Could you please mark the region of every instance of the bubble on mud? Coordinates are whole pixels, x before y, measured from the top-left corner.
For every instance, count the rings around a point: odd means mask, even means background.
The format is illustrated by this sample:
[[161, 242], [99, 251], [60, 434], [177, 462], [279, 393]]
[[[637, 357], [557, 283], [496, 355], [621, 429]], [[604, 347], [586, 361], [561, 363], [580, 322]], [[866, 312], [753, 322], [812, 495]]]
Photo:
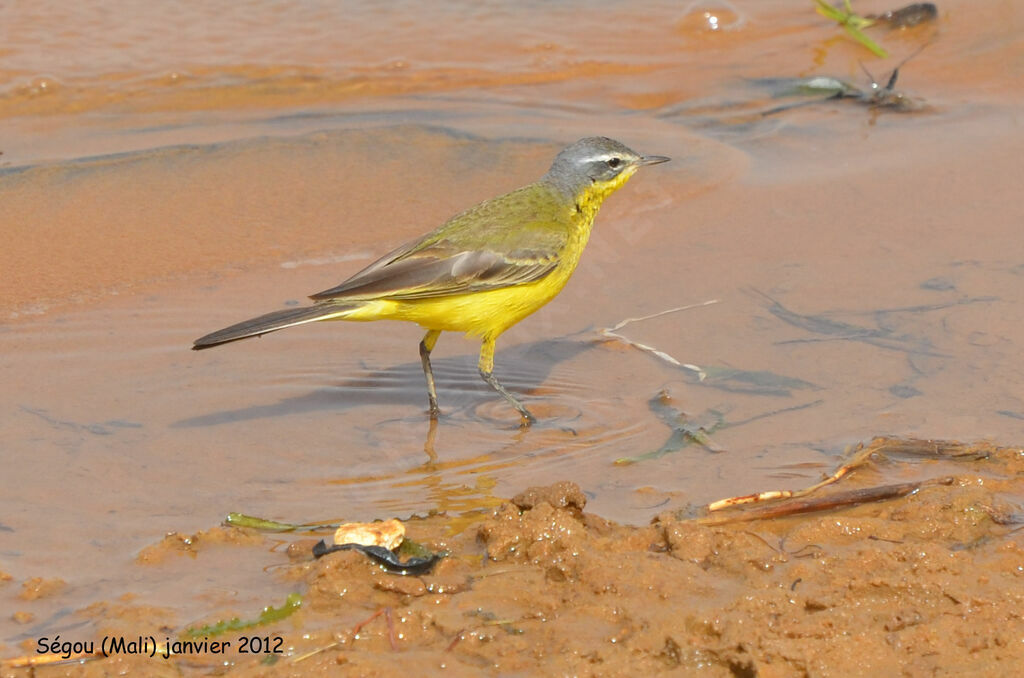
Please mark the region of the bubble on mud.
[[56, 79], [50, 76], [41, 75], [33, 78], [25, 85], [20, 88], [22, 94], [32, 97], [36, 97], [51, 94], [59, 88], [60, 84]]
[[727, 0], [697, 0], [689, 4], [684, 11], [682, 20], [679, 25], [682, 30], [689, 33], [705, 33], [740, 29], [746, 24], [747, 18], [736, 6]]

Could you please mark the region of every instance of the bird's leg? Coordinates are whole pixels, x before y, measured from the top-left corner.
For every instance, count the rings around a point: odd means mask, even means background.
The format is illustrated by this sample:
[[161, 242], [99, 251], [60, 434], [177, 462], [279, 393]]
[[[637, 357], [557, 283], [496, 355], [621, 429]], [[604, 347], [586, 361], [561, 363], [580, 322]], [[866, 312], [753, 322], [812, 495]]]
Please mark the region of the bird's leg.
[[430, 415], [431, 419], [436, 419], [440, 412], [438, 405], [434, 379], [431, 365], [429, 357], [441, 333], [439, 330], [429, 330], [419, 345], [419, 351], [422, 365], [426, 380], [428, 392]]
[[489, 337], [484, 339], [481, 349], [478, 366], [480, 375], [486, 383], [501, 395], [519, 412], [523, 419], [523, 426], [527, 427], [536, 422], [535, 417], [523, 406], [521, 402], [508, 391], [493, 375], [495, 340]]

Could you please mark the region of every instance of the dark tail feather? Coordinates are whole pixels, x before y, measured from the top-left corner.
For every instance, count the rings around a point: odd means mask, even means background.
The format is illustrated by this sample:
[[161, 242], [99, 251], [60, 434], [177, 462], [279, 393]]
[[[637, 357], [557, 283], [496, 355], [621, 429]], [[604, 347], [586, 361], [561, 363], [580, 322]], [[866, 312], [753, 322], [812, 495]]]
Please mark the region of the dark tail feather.
[[336, 304], [324, 304], [272, 312], [222, 329], [195, 340], [193, 350], [199, 350], [250, 337], [257, 336], [292, 326], [343, 315], [357, 306], [344, 306]]

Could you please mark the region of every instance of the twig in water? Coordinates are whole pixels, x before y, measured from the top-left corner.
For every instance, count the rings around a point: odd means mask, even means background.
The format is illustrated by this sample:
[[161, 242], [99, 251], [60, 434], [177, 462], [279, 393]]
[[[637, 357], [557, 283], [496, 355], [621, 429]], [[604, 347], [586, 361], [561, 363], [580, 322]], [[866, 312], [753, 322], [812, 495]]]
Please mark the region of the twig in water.
[[[985, 458], [986, 454], [982, 451], [972, 451], [973, 447], [960, 443], [944, 441], [884, 438], [873, 439], [867, 447], [862, 443], [854, 448], [852, 457], [821, 481], [801, 490], [771, 490], [753, 494], [727, 498], [710, 503], [706, 508], [709, 513], [751, 504], [788, 499], [800, 499], [828, 485], [835, 483], [855, 469], [865, 464], [875, 454], [891, 455], [910, 454], [970, 460]], [[954, 479], [945, 477], [930, 480], [854, 490], [812, 500], [792, 501], [772, 506], [717, 516], [704, 516], [695, 520], [701, 524], [714, 525], [737, 521], [746, 521], [797, 514], [906, 496], [925, 486], [952, 483]]]
[[701, 368], [695, 365], [682, 363], [670, 355], [656, 348], [636, 342], [616, 332], [629, 324], [650, 319], [677, 312], [719, 303], [718, 299], [713, 299], [702, 302], [674, 308], [645, 316], [624, 319], [612, 327], [598, 330], [599, 334], [606, 338], [620, 341], [628, 345], [650, 354], [674, 366], [681, 367], [696, 372], [702, 381], [706, 376]]

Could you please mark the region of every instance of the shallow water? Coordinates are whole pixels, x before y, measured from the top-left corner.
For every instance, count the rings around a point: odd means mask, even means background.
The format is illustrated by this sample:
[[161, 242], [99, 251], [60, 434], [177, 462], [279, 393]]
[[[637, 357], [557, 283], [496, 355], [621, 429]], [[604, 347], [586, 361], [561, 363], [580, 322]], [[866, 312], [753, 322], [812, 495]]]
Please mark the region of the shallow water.
[[[826, 73], [865, 85], [857, 62], [866, 56], [803, 6], [735, 3], [728, 30], [708, 32], [699, 7], [652, 3], [639, 13], [616, 4], [537, 6], [448, 3], [440, 16], [417, 15], [401, 4], [348, 11], [335, 2], [289, 6], [255, 1], [226, 12], [194, 6], [175, 16], [121, 2], [5, 8], [6, 48], [0, 56], [0, 211], [6, 243], [0, 254], [0, 367], [3, 371], [0, 500], [0, 570], [15, 578], [60, 577], [70, 585], [59, 599], [20, 602], [16, 583], [0, 588], [4, 609], [32, 609], [35, 635], [60, 627], [48, 616], [131, 591], [190, 620], [223, 600], [266, 602], [268, 582], [244, 573], [280, 562], [280, 553], [185, 576], [181, 567], [139, 568], [134, 554], [169, 531], [193, 532], [235, 511], [290, 521], [379, 518], [445, 511], [471, 522], [483, 510], [529, 485], [565, 478], [579, 482], [599, 515], [640, 525], [662, 510], [819, 478], [848, 444], [880, 434], [1018, 442], [1024, 432], [1024, 245], [1017, 175], [1024, 139], [1020, 132], [1021, 10], [1006, 4], [946, 3], [938, 26], [881, 36], [894, 58], [869, 64], [878, 76], [926, 41], [930, 46], [902, 67], [899, 86], [928, 101], [930, 109], [913, 115], [870, 110], [854, 102], [828, 102], [761, 117], [778, 103], [750, 80]], [[576, 277], [555, 302], [501, 337], [495, 372], [544, 422], [528, 432], [476, 376], [476, 344], [444, 334], [434, 356], [443, 416], [431, 440], [414, 326], [395, 324], [322, 324], [196, 354], [188, 349], [194, 337], [293, 302], [343, 279], [388, 249], [476, 202], [536, 178], [563, 144], [590, 133], [615, 137], [644, 153], [672, 155], [674, 162], [645, 170], [605, 205]], [[694, 447], [628, 466], [613, 462], [660, 448], [671, 432], [647, 404], [662, 388], [693, 418], [715, 408], [731, 423], [807, 404], [711, 433], [723, 454]], [[703, 380], [636, 349], [598, 339], [597, 327], [709, 299], [719, 302], [629, 325], [619, 332], [692, 365], [774, 373], [790, 387]], [[27, 629], [3, 614], [0, 634], [6, 652]]]

